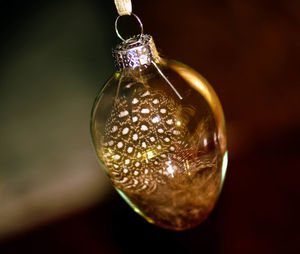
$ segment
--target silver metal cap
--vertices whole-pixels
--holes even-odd
[[[134,69],[141,66],[149,66],[153,62],[159,62],[159,56],[156,47],[152,38],[150,35],[143,34],[131,38],[119,44],[113,51],[113,55],[115,59],[117,67],[121,70],[128,68]]]

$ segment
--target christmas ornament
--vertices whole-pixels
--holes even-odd
[[[105,169],[115,188],[133,209],[148,221],[162,227],[177,230],[183,230],[197,225],[203,221],[212,210],[216,202],[224,180],[227,164],[225,124],[222,108],[218,98],[210,84],[197,72],[189,67],[177,61],[164,59],[159,56],[154,43],[152,37],[143,33],[143,26],[139,18],[131,12],[131,1],[119,1],[115,0],[120,16],[115,20],[116,32],[122,41],[113,51],[118,69],[103,87],[96,99],[92,110],[91,121],[91,133],[94,146],[101,163]],[[133,15],[139,23],[141,28],[141,34],[125,40],[118,31],[118,21],[121,15]]]

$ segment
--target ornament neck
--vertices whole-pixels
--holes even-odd
[[[155,45],[153,39],[150,35],[143,34],[131,38],[119,44],[113,51],[113,55],[115,59],[116,64],[120,71],[126,68],[134,69],[138,67],[147,67],[153,63],[158,63],[160,59]]]

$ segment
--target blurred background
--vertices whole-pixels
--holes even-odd
[[[225,184],[217,206],[207,220],[196,228],[182,232],[173,232],[148,224],[131,209],[116,193],[99,165],[91,144],[89,132],[89,118],[93,101],[101,87],[115,70],[111,50],[119,41],[115,34],[114,23],[117,14],[112,0],[106,1],[60,1],[56,0],[32,1],[15,1],[6,1],[1,7],[0,81],[0,253],[87,253],[91,254],[102,253],[299,253],[300,177],[300,88],[299,69],[300,65],[299,44],[300,2],[295,0],[278,1],[256,0],[195,0],[133,1],[133,9],[143,20],[145,32],[153,36],[159,50],[164,56],[182,61],[196,69],[210,81],[221,100],[227,121],[229,156],[229,164]]]

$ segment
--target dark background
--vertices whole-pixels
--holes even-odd
[[[0,253],[228,253],[300,253],[300,235],[299,231],[300,127],[299,37],[300,7],[299,1],[235,0],[198,1],[194,0],[177,1],[171,0],[133,1],[133,9],[143,20],[145,32],[153,35],[157,46],[164,56],[182,61],[196,69],[208,79],[215,89],[222,103],[227,122],[229,155],[229,164],[225,184],[217,206],[207,220],[196,228],[182,232],[167,231],[147,223],[130,209],[112,188],[98,164],[89,139],[89,116],[91,107],[98,90],[114,70],[113,61],[110,55],[111,49],[118,41],[114,31],[114,21],[117,15],[112,1],[8,1],[1,5],[0,78],[0,137],[1,144],[0,167]]]

